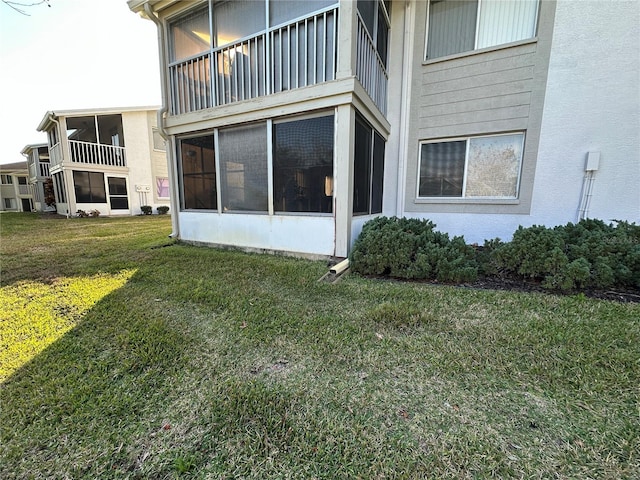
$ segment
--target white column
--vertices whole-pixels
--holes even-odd
[[[357,4],[356,0],[340,0],[338,16],[338,43],[337,48],[338,54],[338,58],[336,74],[336,79],[347,78],[355,75],[355,65],[357,50]]]
[[[351,105],[347,104],[336,107],[335,128],[334,186],[335,249],[335,256],[344,257],[348,256],[351,239],[351,222],[353,206],[353,162],[355,111]]]

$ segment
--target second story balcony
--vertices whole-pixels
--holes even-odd
[[[339,21],[342,0],[273,1],[237,0],[232,2],[202,2],[168,20],[168,43],[166,81],[170,115],[180,115],[332,81],[336,79],[340,55],[351,60],[351,75],[356,77],[382,113],[386,114],[387,90],[387,57],[390,20],[385,2],[353,2],[347,10],[355,21]],[[348,44],[356,46],[352,52]]]
[[[103,115],[59,116],[55,122],[44,119],[42,125],[47,132],[49,139],[49,156],[50,164],[46,164],[48,172],[49,166],[53,168],[66,162],[89,165],[96,165],[110,167],[127,167],[127,162],[123,126],[121,114],[106,114]]]

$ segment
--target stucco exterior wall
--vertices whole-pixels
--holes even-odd
[[[187,212],[183,211],[179,215],[181,237],[187,241],[256,249],[328,256],[334,255],[334,218],[330,216],[317,216],[240,214],[224,213]]]
[[[477,205],[450,207],[450,211],[432,211],[421,213],[410,205],[414,191],[406,191],[407,209],[403,215],[430,219],[436,223],[439,230],[455,235],[464,235],[467,241],[480,243],[489,238],[509,239],[518,225],[529,226],[535,224],[553,226],[576,221],[582,189],[586,156],[589,151],[601,152],[600,167],[596,173],[589,217],[606,220],[619,219],[640,222],[640,125],[639,50],[640,4],[634,1],[598,1],[580,2],[561,0],[557,2],[543,2],[541,8],[549,9],[552,3],[556,3],[552,29],[543,23],[539,27],[537,50],[542,42],[551,42],[547,66],[543,61],[533,65],[533,73],[541,69],[549,69],[542,95],[532,96],[528,117],[536,109],[540,111],[539,138],[536,143],[535,171],[530,174],[530,212],[511,214],[506,206],[487,213],[479,213]],[[415,189],[415,180],[409,171],[406,189]],[[526,146],[524,168],[532,150]],[[417,162],[416,152],[408,157],[407,162]],[[550,15],[541,10],[541,22]],[[521,183],[521,195],[526,192],[526,184]],[[528,181],[523,171],[522,182]],[[528,137],[531,127],[527,126]]]
[[[552,225],[574,221],[578,209],[587,151],[600,151],[600,164],[595,176],[591,205],[587,216],[605,220],[620,219],[640,222],[640,4],[636,1],[598,1],[560,1],[557,6],[556,17],[543,119],[532,215],[536,222]]]

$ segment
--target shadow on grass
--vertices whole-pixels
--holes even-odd
[[[193,340],[176,325],[171,323],[158,307],[143,296],[136,301],[136,292],[126,285],[104,297],[89,310],[79,324],[11,375],[0,387],[0,477],[5,479],[34,477],[67,478],[119,478],[140,468],[146,437],[162,428],[163,405],[185,364],[185,354]],[[153,476],[162,476],[168,472],[157,472]]]

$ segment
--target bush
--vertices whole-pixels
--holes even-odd
[[[478,269],[474,257],[475,253],[473,248],[467,245],[462,237],[449,238],[448,234],[435,231],[435,224],[427,220],[422,220],[392,217],[379,217],[366,223],[354,246],[350,257],[351,267],[355,272],[366,275],[386,275],[399,278],[416,279],[434,279],[444,282],[457,282],[472,281],[477,278]]]
[[[151,215],[152,213],[152,207],[148,205],[143,205],[142,207],[141,205],[141,210],[144,215]]]
[[[521,227],[515,232],[511,242],[500,245],[491,252],[488,258],[482,259],[485,271],[494,271],[541,281],[543,287],[556,290],[569,290],[581,288],[640,287],[640,226],[626,222],[616,222],[616,225],[606,224],[600,220],[587,219],[575,224],[571,223],[553,228],[534,226],[526,228]]]
[[[167,206],[158,206],[157,209],[157,213],[160,215],[168,214],[166,213],[169,211],[169,207]]]
[[[97,217],[101,216],[100,215],[100,211],[96,209],[92,210],[88,212],[81,209],[77,209],[76,216],[80,218]]]

